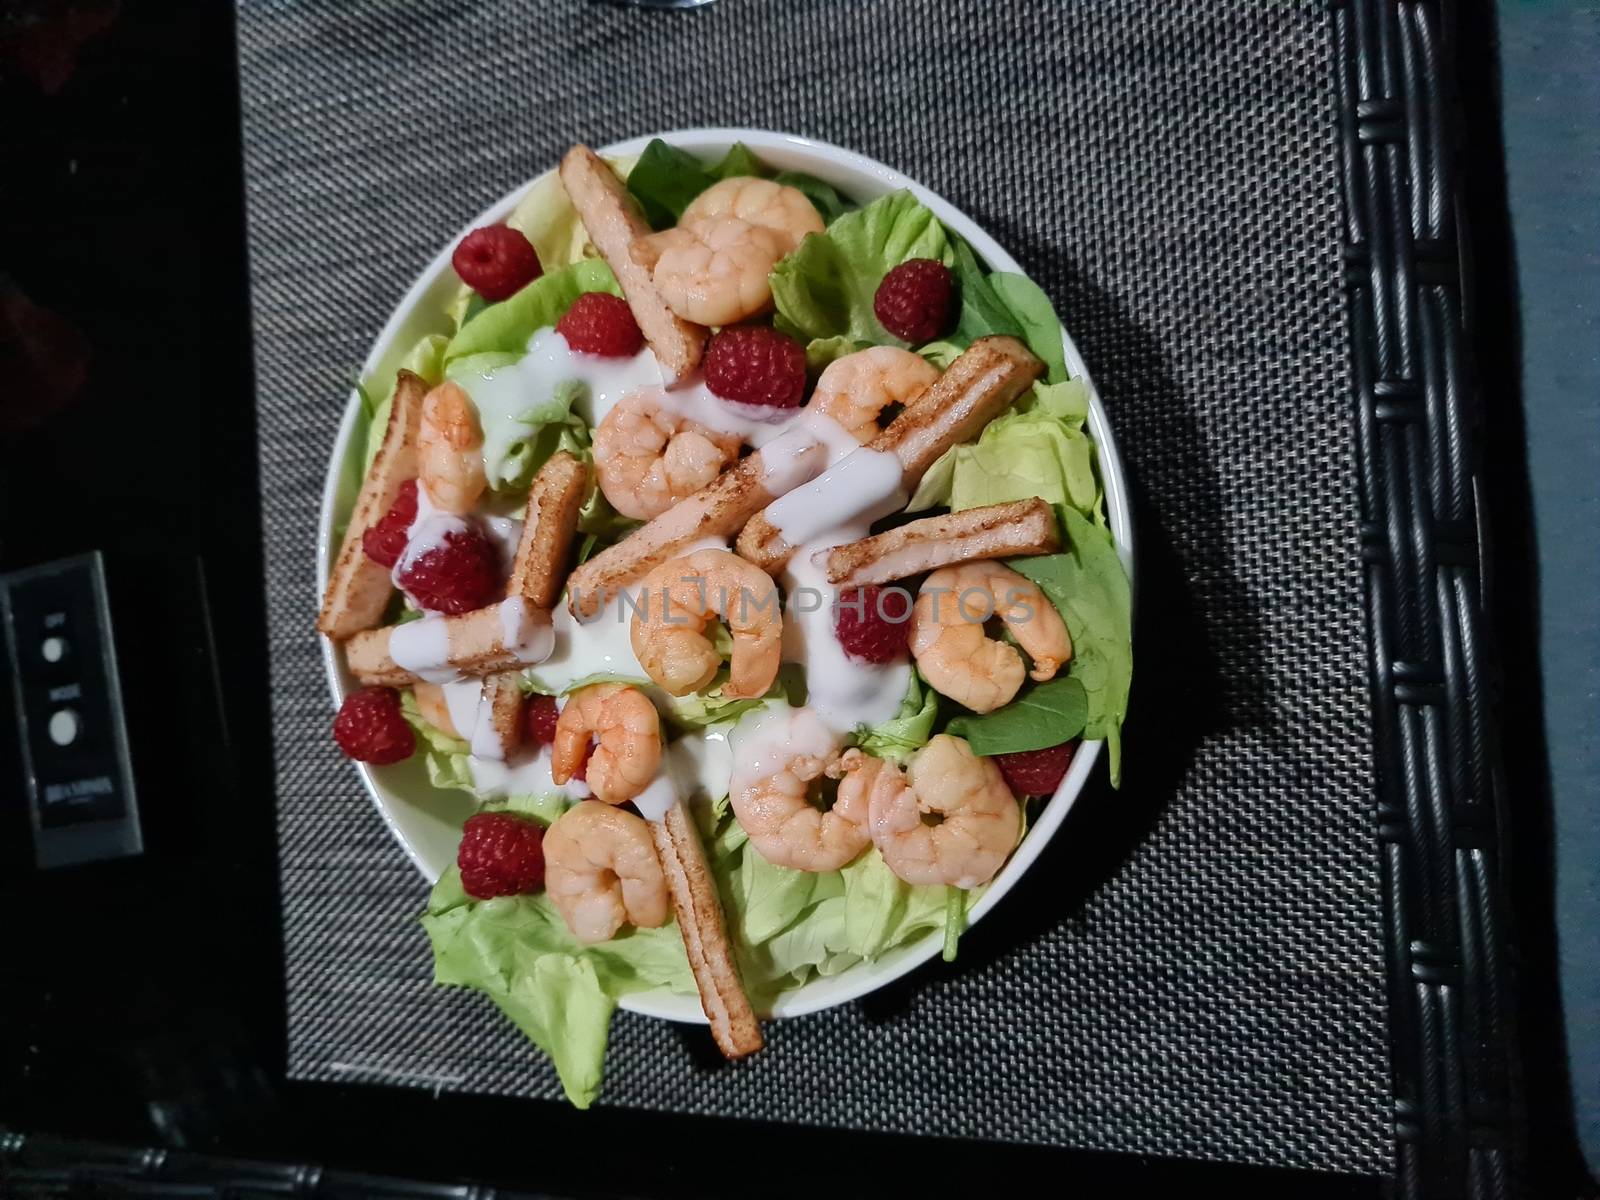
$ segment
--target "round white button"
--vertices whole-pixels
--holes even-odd
[[[59,662],[65,655],[67,648],[67,643],[64,638],[53,636],[45,639],[41,646],[41,653],[45,661],[52,663]]]
[[[79,718],[75,711],[70,709],[60,709],[51,715],[47,728],[50,739],[58,746],[69,746],[78,736],[80,725]]]

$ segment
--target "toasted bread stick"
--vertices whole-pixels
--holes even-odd
[[[459,615],[430,617],[417,621],[365,631],[350,637],[345,646],[348,669],[364,684],[403,687],[435,673],[480,676],[543,660],[553,640],[548,612],[534,608],[519,596]]]
[[[718,478],[575,569],[569,578],[569,608],[581,620],[590,620],[619,588],[643,578],[648,572],[684,552],[690,545],[708,537],[730,537],[778,495],[768,488],[775,485],[764,465],[763,451],[756,451],[722,473]],[[819,470],[826,456],[819,447],[815,466]]]
[[[573,145],[563,159],[559,175],[592,241],[611,268],[640,327],[663,369],[678,380],[689,376],[699,364],[707,330],[676,315],[667,306],[656,289],[649,269],[634,259],[633,243],[652,232],[616,173],[586,145]]]
[[[887,583],[960,562],[1054,553],[1060,545],[1052,506],[1041,499],[1034,499],[984,506],[913,521],[884,533],[830,549],[822,560],[829,582],[842,587]]]
[[[682,799],[676,801],[661,820],[650,823],[656,849],[672,895],[678,925],[715,1042],[726,1058],[737,1059],[760,1050],[765,1041],[742,982],[727,934],[720,902],[694,821]]]
[[[1018,340],[1005,335],[979,338],[951,364],[938,380],[902,411],[863,449],[896,454],[901,463],[903,489],[913,491],[925,472],[947,449],[976,435],[981,428],[1026,389],[1044,371],[1044,364]],[[772,521],[759,512],[748,522],[737,541],[738,554],[777,575],[795,551]],[[838,479],[849,477],[845,459],[803,486],[823,496],[840,485]],[[804,494],[798,490],[787,498],[790,504]]]
[[[522,532],[507,587],[507,597],[519,595],[537,610],[550,611],[559,596],[572,543],[589,480],[587,466],[565,451],[553,455],[536,474],[530,489]],[[479,724],[487,708],[489,729],[471,731],[474,753],[497,750],[500,760],[509,757],[522,740],[522,695],[517,670],[484,677]]]
[[[341,548],[331,574],[317,623],[318,631],[340,641],[380,623],[394,590],[389,569],[364,553],[362,535],[388,513],[402,484],[418,475],[418,439],[422,401],[429,388],[424,379],[408,370],[401,370],[397,377],[384,437],[358,494]]]

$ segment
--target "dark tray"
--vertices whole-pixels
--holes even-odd
[[[1477,480],[1479,403],[1466,369],[1450,12],[1436,3],[1244,4],[1190,12],[1144,5],[763,5],[764,33],[796,41],[787,65],[761,88],[701,77],[668,91],[591,73],[608,54],[634,66],[694,47],[729,56],[753,10],[730,1],[699,13],[614,13],[574,3],[555,6],[532,31],[519,7],[356,4],[347,12],[246,5],[241,32],[253,245],[291,1000],[291,1072],[300,1078],[393,1081],[551,1095],[485,1008],[427,990],[422,944],[407,923],[421,893],[371,817],[326,807],[364,804],[348,771],[302,752],[325,718],[320,677],[293,639],[309,621],[304,517],[348,373],[406,282],[467,213],[552,161],[575,120],[593,141],[675,124],[734,122],[796,128],[875,152],[948,194],[1007,244],[1053,294],[1105,392],[1143,503],[1139,662],[1131,730],[1159,740],[1180,712],[1189,667],[1212,672],[1247,712],[1269,711],[1268,667],[1298,666],[1291,632],[1264,654],[1251,591],[1281,568],[1310,626],[1333,626],[1304,645],[1307,695],[1326,687],[1326,720],[1288,735],[1278,762],[1219,756],[1180,806],[1188,746],[1156,752],[1130,792],[1151,808],[1090,796],[1048,862],[1074,879],[1059,925],[1002,908],[970,974],[951,983],[925,971],[886,1001],[792,1034],[801,1075],[784,1080],[783,1037],[763,1075],[739,1074],[741,1115],[810,1121],[840,1038],[889,1048],[880,1073],[839,1124],[1359,1171],[1393,1169],[1404,1193],[1508,1195],[1515,1157],[1511,1018]],[[1290,522],[1245,579],[1224,571],[1219,485],[1180,461],[1202,435],[1178,382],[1198,359],[1168,364],[1163,322],[1123,309],[1117,262],[1152,295],[1172,295],[1162,319],[1202,329],[1216,297],[1296,363],[1257,404],[1265,436],[1250,446],[1282,490],[1261,492],[1254,518]],[[930,1097],[951,1081],[900,1018],[921,995],[937,1029],[972,1005],[996,1019],[1018,987],[1062,989],[1080,1005],[1051,1053],[1046,1023],[1021,1031],[1021,1059],[988,1121],[892,1104],[871,1089],[884,1083]],[[1257,825],[1230,831],[1296,863],[1306,838],[1327,833],[1331,847],[1298,882],[1328,899],[1312,917],[1247,892],[1256,878],[1214,820],[1236,778],[1312,796],[1298,815],[1242,810]],[[725,1111],[705,1082],[671,1039],[629,1022],[617,1031],[622,1062],[645,1080],[623,1103],[700,1112]],[[1019,189],[968,175],[960,163],[980,140],[1042,138],[1064,128],[1103,156],[1080,156],[1060,181],[1030,173]],[[341,178],[361,210],[394,220],[333,292],[306,292]],[[1256,148],[1267,165],[1182,190],[1212,227],[1161,226],[1164,172],[1251,160],[1233,140],[1266,129],[1283,140]],[[1135,196],[1146,229],[1066,211],[1067,254],[1009,213],[1016,189],[1043,204],[1058,193],[1102,213]],[[1188,884],[1234,909],[1221,928],[1149,940],[1163,918],[1152,884]],[[893,87],[824,88],[799,54],[843,57],[874,36]],[[1219,637],[1162,667],[1190,626],[1164,627],[1169,596],[1204,597]],[[1207,258],[1205,248],[1162,241],[1216,234],[1223,265],[1204,288],[1140,257]],[[1170,1031],[1119,1019],[1128,983],[1173,996]],[[443,1043],[384,1060],[384,1022],[437,1020]],[[1293,260],[1226,238],[1236,211],[1249,231],[1301,239]],[[1040,79],[1022,86],[1006,34],[1025,27],[1038,42]],[[320,843],[334,836],[361,861],[360,887],[341,890]],[[1117,159],[1131,128],[1177,162]],[[453,135],[508,147],[502,159],[454,158]],[[383,165],[408,148],[425,161],[398,192]],[[1285,957],[1274,971],[1232,949],[1260,935]],[[1125,975],[1093,980],[1084,969],[1132,949]],[[1276,1075],[1286,1119],[1274,1128],[1261,1089]],[[967,105],[951,137],[933,136],[946,104]],[[921,82],[920,115],[887,107]],[[351,972],[356,1011],[340,1016],[337,990]],[[521,86],[564,77],[531,108]],[[1245,345],[1231,328],[1210,344],[1226,355]],[[1145,850],[1179,855],[1138,875]],[[441,61],[411,79],[384,66]],[[1259,281],[1290,272],[1294,299]],[[1325,951],[1297,981],[1295,952]],[[333,247],[351,253],[363,238],[335,229]],[[472,83],[455,82],[449,63],[472,60]],[[1349,696],[1369,667],[1371,706]],[[353,1071],[347,1050],[381,1047]],[[1162,832],[1162,806],[1190,824]],[[1188,504],[1188,515],[1164,520],[1163,503]],[[1346,312],[1337,317],[1341,242]]]

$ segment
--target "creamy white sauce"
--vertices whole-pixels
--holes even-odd
[[[908,659],[882,664],[869,663],[847,656],[835,633],[837,590],[827,579],[824,570],[812,560],[815,553],[850,537],[805,543],[792,558],[782,577],[788,599],[783,636],[783,660],[803,665],[808,692],[808,705],[824,723],[841,733],[852,732],[858,725],[877,726],[895,717],[909,687],[912,669]],[[901,603],[885,609],[892,617],[901,615]]]
[[[480,704],[484,690],[482,679],[474,677],[468,677],[444,683],[441,688],[452,725],[457,736],[464,740],[473,740],[479,722]]]
[[[551,653],[539,664],[537,673],[540,683],[553,692],[565,692],[577,681],[596,674],[647,682],[649,677],[640,666],[632,649],[630,633],[632,603],[638,596],[637,590],[622,589],[589,620],[580,620],[571,614],[563,598],[554,609],[550,626],[552,645]],[[629,605],[623,602],[624,593],[631,599]]]
[[[664,383],[661,369],[648,346],[630,358],[610,358],[574,352],[554,327],[545,327],[532,334],[525,353],[517,362],[482,373],[468,373],[456,378],[475,405],[483,431],[485,471],[491,480],[503,480],[506,461],[515,445],[533,436],[536,427],[518,418],[549,403],[561,385],[575,380],[584,384],[588,393],[575,403],[575,411],[595,427],[621,398],[643,387],[659,387]]]
[[[907,498],[901,484],[904,469],[896,454],[859,447],[820,475],[772,502],[765,510],[766,519],[782,534],[785,541],[792,546],[814,541],[830,529],[854,535],[835,539],[834,545],[864,535],[871,522],[902,507]]]
[[[462,734],[469,742],[470,756],[483,759],[500,760],[505,759],[504,747],[494,725],[493,716],[493,690],[480,684],[478,703],[473,712],[471,732]]]
[[[441,616],[429,616],[396,626],[390,635],[388,651],[390,656],[398,666],[415,674],[426,681],[442,684],[456,679],[460,673],[449,663],[448,626]]]
[[[484,797],[561,794],[573,799],[587,798],[591,792],[584,782],[573,780],[564,785],[555,785],[551,772],[550,748],[523,746],[508,761],[502,762],[474,756],[468,759],[476,790]]]
[[[632,802],[642,817],[650,821],[661,821],[678,802],[679,796],[673,780],[670,775],[664,772],[658,775]]]
[[[730,744],[731,725],[713,725],[699,734],[691,734],[669,745],[664,754],[663,769],[671,778],[679,794],[685,797],[700,795],[714,801],[728,794],[733,766],[733,754]]]
[[[488,534],[499,550],[502,574],[509,575],[512,570],[523,530],[524,522],[520,519],[506,516],[484,515],[483,521]]]
[[[774,702],[745,714],[728,737],[734,763],[729,784],[732,789],[741,790],[774,774],[799,755],[826,758],[839,748],[841,739],[838,733],[824,724],[812,707],[795,708],[783,702]]]

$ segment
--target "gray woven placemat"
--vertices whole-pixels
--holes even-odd
[[[735,1069],[712,1064],[680,1027],[618,1015],[602,1103],[819,1124],[1369,1171],[1390,1166],[1378,869],[1372,834],[1366,666],[1338,243],[1339,205],[1326,13],[1281,2],[1218,4],[725,0],[697,13],[643,13],[589,3],[244,3],[241,45],[289,1000],[290,1074],[303,1079],[382,1082],[553,1098],[554,1074],[484,1000],[431,986],[428,946],[414,919],[426,892],[328,739],[330,707],[314,641],[313,536],[324,465],[351,375],[410,279],[465,220],[581,138],[595,144],[657,129],[729,123],[790,130],[847,144],[907,170],[981,221],[1051,293],[1098,379],[1136,484],[1144,593],[1125,791],[1088,797],[1019,891],[965,941],[958,970],[931,968],[868,1002],[770,1026],[770,1049]]]

